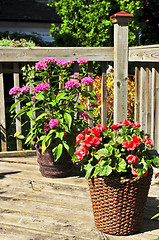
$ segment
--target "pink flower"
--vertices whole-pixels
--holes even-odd
[[[91,84],[92,86],[93,82],[93,79],[90,77],[83,77],[85,78],[81,79],[81,84],[83,85],[87,84]]]
[[[64,61],[66,60],[59,60],[55,63],[57,64],[55,65],[64,66],[70,65],[74,63],[72,60]]]
[[[65,88],[66,90],[69,89],[73,88],[75,86],[78,88],[80,86],[79,81],[75,80],[70,80],[65,83]]]
[[[81,80],[83,78],[78,76],[80,75],[77,73],[74,74],[70,76],[71,80],[73,78],[78,78],[76,79]]]
[[[41,91],[44,91],[50,87],[51,86],[47,83],[41,83],[37,85],[34,89],[34,93]]]
[[[30,87],[29,86],[25,86],[21,88],[21,93],[22,93],[26,92],[30,90]]]
[[[50,128],[48,123],[47,122],[44,126],[44,131],[46,134],[47,130],[48,132]]]
[[[49,126],[51,130],[53,127],[60,125],[59,124],[57,119],[51,119],[49,122]]]
[[[141,141],[140,137],[139,137],[135,135],[133,136],[132,137],[133,143],[135,147],[139,146],[141,142]]]
[[[138,162],[138,157],[133,155],[128,155],[127,158],[126,158],[129,164],[133,164]]]
[[[21,92],[21,89],[18,87],[14,87],[9,90],[9,95],[17,94]]]
[[[52,57],[45,57],[43,62],[45,63],[50,62],[55,63],[56,60]]]
[[[89,115],[83,112],[81,112],[80,114],[79,112],[79,117],[82,119],[87,120],[85,119],[90,119]]]
[[[33,97],[32,95],[31,100],[33,103],[36,98],[35,96],[34,96]]]
[[[88,61],[87,57],[86,59],[79,58],[77,61],[77,63],[82,64],[83,63],[87,63]]]
[[[35,69],[38,70],[41,68],[41,69],[46,68],[47,68],[48,65],[43,61],[40,61],[35,64]]]

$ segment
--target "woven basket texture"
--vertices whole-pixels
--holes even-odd
[[[42,155],[42,148],[41,144],[36,144],[37,160],[38,164],[39,162],[40,169],[39,169],[42,175],[42,176],[50,178],[62,177],[66,177],[71,175],[73,167],[73,163],[70,156],[64,148],[62,155],[55,163],[54,158],[52,152],[52,147],[54,146],[50,146]]]
[[[153,171],[150,168],[148,175],[140,177],[127,176],[119,178],[120,177],[94,177],[88,181],[92,203],[94,217],[95,223],[98,229],[103,232],[108,234],[115,235],[127,235],[135,233],[139,231],[141,227],[149,189],[150,187],[152,175]]]

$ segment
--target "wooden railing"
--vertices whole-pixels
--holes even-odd
[[[78,58],[88,58],[89,62],[89,74],[93,75],[93,61],[101,63],[102,73],[101,105],[101,124],[107,124],[107,109],[106,102],[107,98],[106,87],[106,67],[109,62],[114,62],[114,101],[116,101],[114,108],[114,122],[126,118],[127,108],[127,70],[128,62],[135,64],[135,83],[136,87],[135,94],[135,120],[141,123],[141,128],[151,135],[154,141],[156,149],[159,149],[159,45],[135,47],[126,48],[125,36],[128,32],[127,23],[118,21],[117,23],[119,28],[124,27],[121,34],[124,38],[119,37],[119,40],[115,38],[114,47],[73,47],[43,48],[39,47],[29,48],[10,48],[1,47],[0,50],[0,115],[1,137],[1,151],[7,151],[6,121],[5,108],[4,83],[4,73],[13,73],[14,86],[19,86],[20,82],[19,74],[20,74],[22,65],[29,63],[32,64],[47,57],[53,57],[57,60],[61,59],[68,60],[70,59],[76,62]],[[21,122],[17,119],[16,127],[16,131],[21,132]],[[17,139],[17,150],[21,150],[22,146],[21,141]],[[119,35],[119,29],[115,28]],[[116,51],[119,47],[120,51]]]

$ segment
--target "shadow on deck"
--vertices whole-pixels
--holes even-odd
[[[155,179],[153,178],[148,199],[143,224],[140,233],[128,236],[114,236],[100,233],[96,228],[94,222],[90,196],[87,181],[75,171],[71,177],[55,179],[45,178],[41,176],[36,160],[36,156],[6,157],[0,157],[0,211],[1,215],[0,222],[0,240],[83,240],[96,240],[100,239],[105,240],[107,239],[112,240],[151,240],[159,238],[159,222],[155,219],[151,220],[151,217],[159,211],[157,207],[159,204],[159,186],[155,184]]]

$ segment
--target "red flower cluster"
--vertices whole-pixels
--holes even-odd
[[[135,127],[135,128],[139,128],[141,126],[136,120],[136,123],[132,123],[131,121],[124,119],[126,120],[116,123],[118,124],[114,124],[110,127],[115,130],[116,130],[123,126],[130,126],[128,125]]]
[[[128,155],[127,158],[126,158],[129,164],[133,164],[138,162],[138,157],[133,155]]]
[[[144,140],[145,143],[146,141],[146,145],[152,148],[152,140],[147,137],[149,136],[145,136],[143,140]]]
[[[126,141],[122,143],[122,147],[126,148],[128,152],[129,151],[132,150],[133,151],[136,147],[140,145],[141,141],[140,137],[139,137],[135,135],[131,137],[132,139],[132,141],[130,141],[126,140]]]
[[[76,148],[76,154],[78,159],[81,160],[82,160],[84,156],[89,154],[89,151],[86,149],[93,146],[94,147],[98,146],[102,141],[102,139],[101,135],[103,132],[103,131],[107,130],[107,127],[100,124],[90,129],[87,129],[82,132],[81,133],[77,135],[76,140],[76,144],[82,141],[80,146]]]

